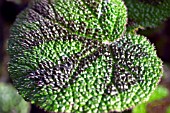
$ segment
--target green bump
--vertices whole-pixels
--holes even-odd
[[[154,27],[159,26],[159,25],[170,17],[170,1],[168,0],[125,0],[125,3],[127,7],[128,11],[128,17],[134,24],[134,26],[139,27],[139,26],[146,27]]]
[[[62,112],[74,112],[78,113],[85,112],[100,113],[112,111],[122,111],[136,105],[142,101],[147,100],[148,96],[155,88],[162,74],[162,62],[157,56],[153,46],[147,41],[145,37],[137,35],[124,34],[127,17],[124,3],[120,0],[106,0],[102,1],[98,0],[71,0],[55,0],[51,1],[45,0],[35,0],[30,4],[28,8],[19,15],[11,30],[11,37],[9,41],[8,51],[10,55],[9,70],[10,77],[12,78],[14,86],[18,89],[19,93],[24,97],[24,99],[39,106],[47,111]]]

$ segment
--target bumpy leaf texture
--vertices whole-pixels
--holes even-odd
[[[156,27],[158,26],[170,17],[170,0],[124,0],[128,10],[128,17],[132,22],[133,20],[134,26],[139,27],[137,26],[148,27]]]
[[[20,14],[11,30],[11,37],[9,41],[9,52],[11,59],[9,63],[9,72],[15,86],[23,97],[28,101],[30,101],[35,104],[48,111],[61,112],[70,112],[74,113],[89,112],[95,113],[115,111],[121,111],[129,108],[139,103],[149,97],[150,93],[154,90],[158,82],[162,72],[162,62],[158,59],[153,47],[143,36],[124,34],[127,18],[126,9],[124,3],[120,0],[55,0],[50,1],[44,0],[39,1],[34,1],[25,11]]]

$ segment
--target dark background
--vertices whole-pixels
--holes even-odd
[[[11,25],[12,25],[15,20],[17,14],[25,8],[27,7],[27,4],[29,0],[20,0],[22,1],[18,4],[14,3],[18,0],[13,0],[15,2],[9,1],[11,2],[4,0],[0,0],[0,82],[11,82],[10,78],[8,77],[7,68],[7,63],[9,59],[9,57],[6,50],[7,48],[7,41],[9,38],[9,33]],[[162,59],[165,65],[169,65],[170,63],[170,19],[169,19],[157,28],[153,29],[148,28],[145,30],[139,30],[138,33],[147,36],[147,37],[150,41],[150,42],[154,44],[157,51],[158,56]],[[165,111],[166,107],[170,106],[170,96],[167,97],[159,102],[164,104],[158,104],[160,105],[153,107],[152,105],[152,109],[148,108],[148,113],[165,113]],[[165,79],[161,80],[160,84],[161,84],[170,89],[170,68],[164,67],[165,73]],[[33,105],[31,105],[31,109],[30,113],[46,113],[46,112]],[[124,112],[122,113],[130,113],[131,111],[132,110],[128,110]]]

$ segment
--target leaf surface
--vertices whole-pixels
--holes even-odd
[[[19,16],[11,30],[11,37],[9,41],[9,52],[11,59],[9,63],[9,72],[15,86],[24,99],[33,103],[48,111],[61,112],[95,112],[99,113],[113,111],[122,111],[136,105],[137,104],[146,99],[155,88],[162,73],[162,63],[157,56],[153,46],[143,36],[126,34],[124,36],[126,21],[126,8],[121,0],[102,1],[96,0],[82,1],[84,0],[56,0],[50,1],[43,0],[39,1],[35,1],[23,12]]]

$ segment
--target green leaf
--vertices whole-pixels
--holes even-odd
[[[23,98],[19,95],[17,93],[16,89],[11,85],[3,83],[0,83],[0,113],[15,113],[13,112],[20,113],[28,113],[29,111],[29,103],[25,102]]]
[[[159,100],[164,98],[168,96],[168,90],[165,88],[161,86],[158,86],[155,90],[151,95],[148,101],[138,105],[134,108],[133,109],[133,113],[148,113],[146,112],[147,106],[147,104],[156,100]]]
[[[15,86],[23,97],[28,101],[35,104],[48,111],[61,112],[74,112],[78,113],[85,112],[99,113],[113,111],[122,111],[136,105],[142,101],[147,100],[150,94],[155,88],[162,74],[162,62],[157,56],[153,46],[142,36],[127,34],[123,36],[125,31],[126,17],[126,8],[121,0],[102,1],[98,0],[94,1],[90,0],[88,2],[81,0],[64,1],[60,0],[54,0],[50,2],[45,0],[41,0],[41,2],[35,1],[23,12],[18,17],[14,25],[11,30],[11,37],[9,41],[9,46],[8,50],[10,55],[9,72]]]
[[[11,39],[13,45],[10,44],[11,48],[13,47],[13,49],[9,51],[10,54],[23,51],[24,47],[28,47],[51,40],[56,40],[63,36],[72,35],[76,35],[79,37],[83,37],[87,39],[91,39],[96,40],[102,42],[106,40],[113,41],[118,38],[122,36],[125,30],[125,26],[127,22],[127,14],[126,9],[124,3],[120,0],[102,1],[98,0],[94,1],[90,0],[89,1],[83,0],[67,0],[63,2],[63,0],[53,0],[53,2],[48,2],[47,0],[43,0],[39,2],[41,0],[34,0],[34,2],[30,4],[30,7],[26,9],[27,10],[21,13],[18,17],[11,31],[11,37],[16,37]]]
[[[170,113],[170,106],[169,106],[166,111],[166,113]]]
[[[158,26],[163,22],[168,19],[169,16],[170,18],[170,1],[168,0],[124,0],[128,10],[128,17],[134,24],[131,26],[141,27],[139,26],[146,27],[154,27]]]

